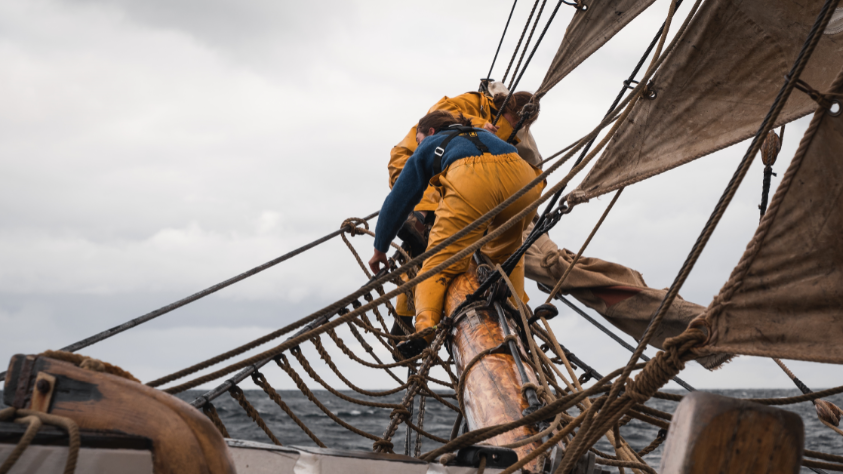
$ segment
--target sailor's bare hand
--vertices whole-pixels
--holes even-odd
[[[491,123],[489,122],[488,122],[483,125],[483,128],[493,133],[495,133],[498,131],[499,127],[497,127]]]
[[[388,259],[386,253],[380,251],[375,248],[373,256],[369,261],[369,266],[373,274],[377,274],[380,270],[380,264],[383,263],[384,267],[388,266]]]

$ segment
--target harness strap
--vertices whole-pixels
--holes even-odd
[[[448,135],[434,151],[435,158],[434,161],[434,174],[438,174],[442,172],[442,165],[441,167],[442,158],[449,143],[457,136],[461,136],[469,140],[482,154],[489,153],[488,147],[479,139],[475,130],[471,127],[452,125],[451,128],[455,130]]]

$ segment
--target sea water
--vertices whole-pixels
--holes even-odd
[[[336,423],[299,391],[279,391],[280,396],[290,408],[315,434],[329,448],[371,450],[373,441],[352,432]],[[389,423],[390,408],[362,406],[342,399],[326,391],[314,391],[315,395],[325,407],[343,421],[379,438]],[[244,395],[256,409],[277,438],[283,445],[317,446],[262,390],[246,390]],[[843,455],[843,437],[826,427],[818,420],[812,403],[805,402],[781,407],[801,415],[805,425],[806,449]],[[270,439],[246,414],[234,399],[225,394],[213,402],[231,437],[261,442],[271,443]],[[455,420],[455,412],[436,401],[428,398],[422,427],[431,434],[448,439]],[[659,429],[635,419],[621,429],[621,434],[634,449],[641,450],[652,442]],[[710,392],[736,398],[768,398],[789,397],[801,394],[798,390],[755,390],[712,390]],[[361,395],[351,391],[341,391],[345,395],[362,400],[396,404],[402,402],[403,392],[378,398]],[[646,405],[672,414],[678,403],[653,398]],[[403,424],[393,438],[395,453],[405,453],[406,432]],[[643,458],[652,466],[659,468],[663,445]],[[442,444],[421,436],[421,453],[426,452]],[[203,392],[189,391],[178,395],[184,400],[191,401]],[[604,452],[613,453],[611,446],[604,440],[595,447]],[[843,407],[843,393],[825,399]],[[410,442],[410,453],[414,454],[417,435],[413,432]],[[688,393],[683,391],[670,391],[677,394]],[[576,416],[576,408],[569,412]],[[803,468],[803,473],[813,472]]]

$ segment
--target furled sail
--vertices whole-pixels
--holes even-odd
[[[561,292],[572,296],[583,304],[596,311],[612,324],[637,340],[642,337],[652,316],[664,298],[667,291],[648,287],[640,273],[623,265],[594,258],[581,257],[563,284]],[[545,233],[528,250],[525,257],[525,276],[552,288],[571,264],[576,254],[566,249],[560,249]],[[690,322],[706,309],[702,306],[677,297],[651,341],[652,346],[660,348],[666,338],[677,336],[685,330]],[[717,355],[698,359],[701,364],[708,368],[715,366],[732,356]]]
[[[596,0],[584,2],[587,8],[576,12],[570,23],[560,46],[542,83],[536,93],[542,95],[558,83],[592,54],[600,48],[632,20],[652,4],[655,0]]]
[[[843,229],[843,116],[834,116],[822,109],[816,113],[753,238],[729,280],[700,319],[709,330],[709,339],[702,348],[703,353],[733,353],[843,364]],[[843,73],[835,82],[832,92],[839,94],[843,91]]]
[[[820,10],[823,2],[819,0],[709,0],[703,4],[676,47],[652,80],[651,89],[656,95],[639,101],[590,172],[572,195],[572,202],[586,200],[656,175],[753,136],[768,111]],[[815,89],[824,90],[831,84],[843,59],[843,35],[832,28],[826,30],[801,77]],[[794,93],[778,117],[777,126],[813,112],[816,104],[804,94]]]

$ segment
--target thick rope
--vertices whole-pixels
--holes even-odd
[[[618,199],[624,188],[620,188],[616,193],[587,238],[564,273],[549,294],[545,304],[550,304],[561,288],[567,277],[572,271],[583,253],[588,246],[609,213]]]
[[[301,392],[325,414],[336,423],[350,431],[363,437],[377,441],[381,438],[361,430],[345,422],[321,403],[307,386],[295,370],[294,370],[285,356],[282,353],[275,361],[277,365],[289,375]]]
[[[20,417],[14,421],[21,424],[28,423],[27,429],[9,456],[0,467],[0,474],[7,474],[33,440],[42,424],[39,418],[35,417]],[[3,415],[15,415],[15,409],[11,407],[0,411],[0,420],[5,420],[11,417]]]
[[[242,390],[238,386],[234,385],[228,390],[233,399],[234,398],[252,420],[261,428],[274,444],[281,446],[282,444],[276,437],[266,424],[258,412],[245,397],[245,395]]]
[[[308,375],[332,394],[346,401],[363,406],[394,409],[400,407],[400,405],[380,402],[375,402],[353,398],[335,389],[325,382],[311,366],[308,360],[304,356],[299,348],[294,348],[290,351]]]
[[[267,395],[309,436],[319,447],[327,448],[315,434],[295,415],[286,403],[282,400],[280,396],[269,383],[265,377],[261,372],[256,372],[252,374],[252,379],[255,384],[262,388]]]
[[[654,334],[702,252],[751,165],[751,159],[758,151],[762,143],[759,137],[763,137],[771,129],[812,53],[839,0],[827,0],[810,33],[785,83],[775,99],[769,112],[763,121],[748,150],[734,174],[701,233],[658,309],[652,318],[633,355],[628,363],[627,368],[615,384],[609,395],[612,399],[616,398],[629,374],[629,369],[635,364]],[[576,450],[570,450],[566,453],[562,466],[569,467],[573,465],[574,457],[582,454],[584,448],[579,445]],[[616,414],[612,413],[600,417],[602,421],[613,418]],[[684,337],[680,335],[676,339]]]
[[[167,390],[170,393],[178,393],[219,378],[255,363],[275,356],[307,339],[346,322],[359,314],[396,296],[468,256],[489,241],[504,233],[560,190],[596,156],[596,149],[570,170],[568,174],[545,194],[497,228],[431,270],[415,277],[379,298],[344,315],[337,319],[282,343],[274,348]],[[557,169],[584,144],[598,135],[600,131],[615,120],[607,117],[591,132],[579,140],[578,146],[571,149],[566,155],[509,198],[467,226],[446,239],[440,244],[424,252],[393,272],[375,279],[352,293],[328,306],[285,327],[231,351],[178,372],[173,380],[206,368],[234,355],[239,354],[300,327],[324,315],[333,313],[380,285],[410,271],[412,268],[487,222],[544,180]],[[624,107],[641,96],[644,84],[655,70],[652,66],[633,91],[618,107]],[[677,42],[675,38],[667,51],[656,62],[657,67]],[[616,129],[617,124],[601,143],[605,144]],[[629,107],[620,117],[619,123],[628,115]]]
[[[12,419],[17,423],[29,423],[28,427],[18,444],[0,467],[0,474],[7,474],[34,438],[42,423],[64,429],[69,435],[68,453],[63,474],[74,474],[77,464],[81,440],[78,426],[72,419],[64,417],[26,409],[17,409],[10,407],[0,411],[0,422]]]
[[[214,405],[209,402],[202,406],[203,413],[209,418],[220,433],[224,438],[231,438],[217,411]]]
[[[357,386],[344,376],[334,363],[332,359],[323,346],[319,338],[314,338],[312,341],[318,352],[323,360],[340,379],[344,383],[351,389],[364,395],[378,397],[387,396],[406,389],[408,382],[406,382],[395,388],[383,391],[371,391],[365,390]]]
[[[638,455],[642,457],[652,452],[656,449],[666,440],[667,434],[667,430],[661,429],[655,439],[646,447],[639,451],[638,450]]]
[[[103,361],[82,355],[61,350],[57,351],[49,350],[39,354],[39,357],[44,357],[68,362],[81,368],[97,372],[106,373],[127,379],[136,382],[140,383],[140,381],[127,371],[119,367]]]

